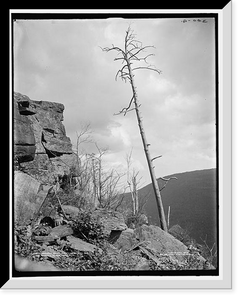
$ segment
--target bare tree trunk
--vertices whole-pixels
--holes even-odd
[[[160,225],[163,230],[167,232],[168,231],[166,221],[162,200],[158,184],[154,170],[154,169],[151,156],[149,150],[149,145],[147,141],[143,125],[142,120],[141,114],[139,108],[138,98],[136,90],[134,83],[134,80],[131,68],[129,61],[127,61],[128,69],[131,80],[131,83],[133,95],[133,99],[135,107],[136,114],[139,128],[144,150],[148,165],[150,174],[157,204],[160,222]]]
[[[162,72],[151,65],[147,65],[147,60],[153,54],[149,54],[144,56],[140,56],[140,54],[153,46],[143,46],[141,42],[137,40],[130,27],[126,32],[124,50],[116,46],[102,48],[102,50],[107,52],[115,50],[118,54],[114,61],[121,60],[123,67],[120,69],[118,71],[115,78],[119,77],[126,82],[128,79],[132,88],[133,97],[130,101],[128,106],[122,109],[119,113],[124,113],[124,116],[130,111],[135,109],[139,128],[144,150],[148,165],[157,204],[161,228],[165,231],[168,232],[160,191],[157,180],[155,174],[153,164],[152,162],[157,158],[161,157],[161,155],[156,157],[152,159],[150,155],[149,149],[149,145],[146,138],[141,115],[139,108],[140,107],[137,94],[136,89],[134,82],[134,78],[133,71],[140,69],[152,70],[160,74]],[[133,62],[145,62],[146,64],[145,66],[141,65],[137,67],[132,67]],[[132,104],[134,102],[134,108],[130,109]]]

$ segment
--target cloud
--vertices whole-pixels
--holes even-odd
[[[127,147],[130,147],[131,145],[131,143],[130,138],[128,134],[124,129],[125,128],[119,127],[110,127],[111,134],[111,138],[116,140],[121,140],[123,144]]]
[[[171,93],[175,93],[174,92],[176,88],[176,85],[171,81],[162,76],[158,76],[158,74],[154,75],[154,73],[150,73],[147,77],[148,77],[145,87],[145,88],[149,94],[150,93],[152,92],[157,94],[164,95]]]
[[[148,49],[154,56],[149,57],[149,62],[162,70],[162,75],[146,70],[135,71],[135,84],[137,88],[146,135],[151,147],[152,156],[163,154],[162,159],[156,161],[156,171],[162,175],[194,169],[211,167],[215,166],[215,121],[214,28],[213,20],[207,23],[193,22],[182,23],[180,19],[118,19],[96,20],[52,20],[16,21],[14,27],[15,54],[14,61],[15,89],[33,99],[60,102],[65,105],[64,122],[67,134],[74,144],[81,123],[89,122],[93,131],[93,137],[100,146],[110,148],[106,158],[107,166],[124,166],[124,157],[133,148],[134,165],[143,172],[144,178],[148,179],[146,161],[134,110],[125,116],[113,116],[129,103],[132,93],[130,85],[119,80],[115,81],[115,74],[121,66],[119,61],[114,62],[117,53],[103,52],[100,47],[115,45],[123,48],[125,32],[130,23],[142,45],[153,45],[157,48]],[[94,144],[83,145],[86,151],[94,151]]]

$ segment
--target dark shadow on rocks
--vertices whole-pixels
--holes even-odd
[[[112,230],[108,239],[108,241],[109,243],[114,244],[119,238],[122,232],[123,231],[117,230]]]

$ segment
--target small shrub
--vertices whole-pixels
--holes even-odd
[[[130,214],[129,213],[126,217],[126,223],[129,228],[134,228],[140,226],[144,224],[148,224],[149,223],[146,214],[142,213],[137,213],[136,215]]]
[[[93,220],[91,216],[91,212],[86,212],[81,214],[80,214],[79,218],[73,221],[72,228],[74,232],[74,235],[82,239],[84,239],[88,242],[94,244],[102,244],[107,237],[104,233],[104,227],[100,224]]]

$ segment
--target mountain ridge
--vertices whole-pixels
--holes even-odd
[[[217,169],[213,168],[211,169],[207,169],[191,171],[164,176],[166,178],[177,177],[177,180],[170,180],[161,192],[162,200],[167,221],[168,223],[168,210],[170,205],[170,220],[169,227],[178,224],[184,229],[188,231],[189,235],[199,243],[206,239],[208,246],[213,245],[217,240],[217,211],[218,207],[217,192]],[[139,189],[138,193],[140,201],[144,202],[146,199],[146,203],[143,207],[144,212],[148,217],[150,223],[159,226],[159,220],[157,206],[152,186],[152,184],[149,184]],[[160,179],[158,181],[160,189],[166,183]],[[127,201],[129,201],[129,193],[126,196]]]

